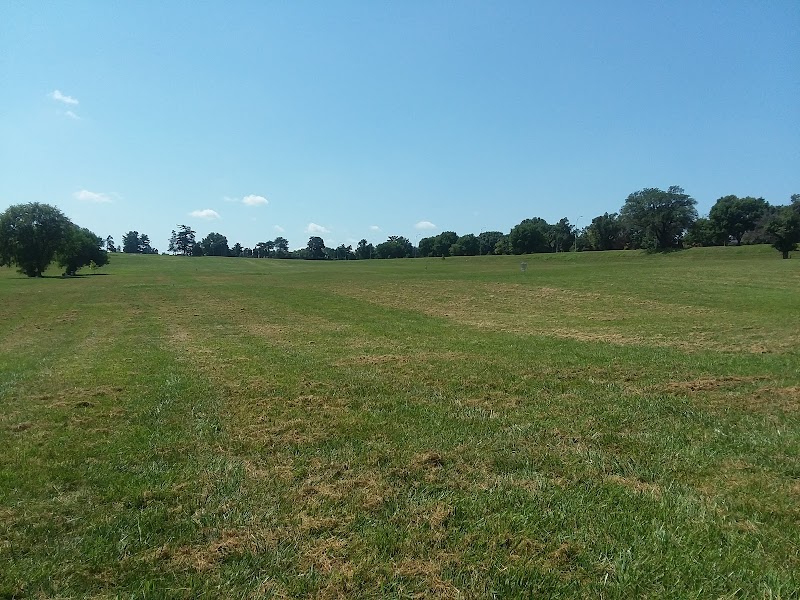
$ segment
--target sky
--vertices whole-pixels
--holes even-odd
[[[170,231],[185,223],[201,238],[214,231],[248,247],[283,235],[295,249],[317,234],[331,247],[401,235],[413,241],[448,230],[461,234],[508,230],[527,217],[587,225],[595,215],[618,211],[629,194],[644,188],[678,185],[697,200],[701,215],[724,195],[756,196],[781,205],[800,190],[800,4],[797,0],[650,2],[434,0],[161,2],[0,0],[0,211],[15,203],[42,202],[56,205],[77,224],[118,242],[128,230],[146,233],[155,247],[166,251]]]

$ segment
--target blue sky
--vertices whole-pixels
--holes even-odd
[[[800,1],[606,2],[337,1],[323,2],[23,2],[0,0],[0,209],[30,200],[55,204],[78,224],[119,241],[128,229],[148,234],[156,247],[165,251],[170,231],[180,224],[190,224],[201,237],[214,230],[247,246],[283,235],[295,249],[317,233],[331,246],[404,235],[413,241],[449,229],[460,234],[509,229],[523,219],[536,216],[586,225],[595,215],[618,211],[628,194],[645,187],[683,186],[703,214],[724,194],[763,196],[773,204],[788,203],[790,194],[800,192]]]

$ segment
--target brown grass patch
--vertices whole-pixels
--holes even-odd
[[[421,467],[424,469],[435,469],[442,468],[444,464],[444,461],[441,455],[437,452],[428,451],[428,452],[415,455],[412,460],[412,464],[416,466]]]
[[[174,567],[180,569],[192,569],[200,572],[213,569],[221,559],[229,555],[257,551],[259,546],[273,546],[277,540],[271,536],[259,538],[247,531],[239,529],[226,529],[221,531],[218,537],[207,544],[191,546],[187,545],[172,549],[167,544],[155,550],[149,557],[151,562],[160,561],[167,561]]]
[[[442,570],[458,563],[458,557],[454,554],[442,552],[428,559],[406,558],[394,563],[392,567],[392,574],[396,577],[401,577],[413,580],[421,580],[425,583],[426,591],[421,594],[410,597],[431,598],[463,598],[462,593],[451,583],[442,578]]]
[[[23,422],[9,427],[9,430],[13,432],[20,432],[25,431],[33,427],[33,424],[30,422]]]
[[[625,477],[617,475],[612,475],[607,478],[607,480],[622,486],[639,494],[646,494],[650,495],[656,499],[660,499],[662,496],[662,488],[657,484],[645,482],[637,478]]]
[[[667,392],[680,393],[704,391],[714,391],[722,389],[729,389],[734,388],[742,384],[748,384],[765,378],[758,376],[745,377],[743,376],[721,376],[719,377],[704,377],[690,381],[676,381],[667,383],[664,388]]]

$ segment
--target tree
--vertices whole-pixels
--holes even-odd
[[[132,230],[123,235],[122,240],[122,249],[124,253],[140,253],[140,240],[138,231]]]
[[[436,241],[436,236],[426,237],[419,240],[418,247],[419,256],[424,257],[433,256],[434,248]]]
[[[590,247],[594,250],[604,251],[607,250],[616,250],[624,248],[624,227],[617,214],[603,213],[605,214],[593,218],[591,223],[586,229],[586,236]]]
[[[307,249],[307,258],[311,260],[322,260],[326,258],[324,239],[318,236],[311,236],[308,241],[306,249]]]
[[[0,215],[0,265],[17,266],[19,271],[30,277],[41,277],[58,252],[63,246],[74,224],[57,208],[46,204],[36,203],[12,205]]]
[[[139,252],[143,254],[157,254],[157,250],[151,247],[149,236],[145,234],[141,234],[139,237]]]
[[[504,255],[513,254],[509,235],[503,235],[495,244],[493,253],[496,255]]]
[[[117,249],[113,238],[110,234],[106,239],[105,244],[106,242],[106,248],[108,252],[113,253],[117,252]]]
[[[194,255],[194,247],[196,244],[195,236],[196,232],[187,225],[179,225],[177,234],[175,238],[175,251],[185,256],[189,256]]]
[[[229,255],[233,257],[241,257],[243,253],[243,248],[239,242],[236,242],[232,248],[230,248]]]
[[[630,229],[633,240],[637,246],[654,250],[666,250],[680,247],[683,235],[697,217],[696,201],[688,195],[678,186],[671,186],[666,192],[656,188],[646,188],[628,195],[619,215]]]
[[[280,236],[277,236],[274,241],[274,245],[275,253],[277,258],[287,258],[289,255],[289,245],[288,240]]]
[[[497,244],[504,236],[503,232],[495,231],[490,231],[486,232],[481,232],[478,237],[480,244],[479,253],[480,255],[489,254],[493,254]]]
[[[355,251],[356,258],[362,260],[369,259],[373,258],[374,252],[374,248],[372,244],[368,243],[366,239],[359,240],[359,242]]]
[[[525,254],[543,252],[549,252],[551,248],[549,242],[550,225],[543,219],[537,217],[533,219],[526,219],[512,229],[509,235],[509,245],[513,254]]]
[[[549,226],[548,237],[548,241],[551,248],[554,252],[568,251],[573,246],[575,239],[574,229],[569,222],[567,218],[562,218],[559,222],[553,225]]]
[[[794,210],[795,206],[793,201],[793,205],[780,207],[778,211],[770,220],[766,226],[766,231],[772,240],[772,246],[781,253],[783,259],[789,259],[789,252],[796,250],[800,240],[800,210]],[[797,208],[800,209],[800,203],[797,203]]]
[[[176,251],[177,235],[175,230],[172,230],[169,240],[168,247],[168,251],[174,255]]]
[[[402,236],[390,236],[386,242],[377,245],[375,249],[378,258],[408,258],[412,256],[413,252],[413,246],[409,240]]]
[[[334,258],[337,260],[351,260],[355,258],[351,245],[345,246],[343,243],[334,250]]]
[[[65,269],[65,275],[74,276],[81,267],[93,264],[98,267],[108,264],[108,252],[102,249],[103,239],[87,229],[72,225],[64,243],[57,253],[58,264]]]
[[[451,254],[455,256],[473,256],[478,255],[481,249],[481,241],[473,234],[468,234],[458,238],[456,242],[450,247]]]
[[[204,255],[209,256],[228,256],[229,254],[228,239],[223,235],[216,232],[211,232],[203,239],[201,243]]]
[[[457,242],[459,236],[454,231],[445,231],[435,237],[434,240],[433,247],[431,255],[434,256],[446,257],[451,255],[451,246]]]
[[[729,235],[722,234],[709,218],[697,218],[689,228],[684,237],[684,243],[688,246],[722,246]]]
[[[734,195],[730,195],[719,198],[709,212],[709,220],[712,226],[727,238],[733,238],[740,246],[744,234],[754,229],[758,221],[765,213],[769,206],[763,198],[755,198],[751,197],[739,198]]]

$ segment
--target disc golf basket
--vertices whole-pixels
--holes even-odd
[[[528,262],[521,262],[520,265],[520,271],[524,273],[525,272],[527,271],[528,264],[526,263]]]

